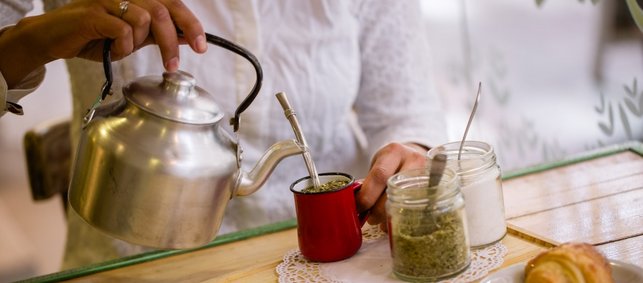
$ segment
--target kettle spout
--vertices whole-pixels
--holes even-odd
[[[278,163],[286,157],[306,152],[308,150],[305,146],[294,140],[284,140],[274,144],[268,149],[250,172],[239,171],[235,195],[240,196],[244,196],[249,195],[255,192],[263,185]]]

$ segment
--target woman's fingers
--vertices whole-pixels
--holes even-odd
[[[177,27],[185,29],[186,39],[195,51],[200,52],[205,52],[204,43],[198,43],[197,37],[201,36],[204,40],[204,34],[200,23],[188,8],[180,0],[132,0],[129,4],[140,7],[148,13],[150,20],[148,29],[151,34],[148,34],[159,47],[165,68],[169,71],[174,71],[178,69],[179,61],[179,41],[177,33]],[[124,14],[123,20],[128,20],[125,16],[129,11]],[[140,28],[145,30],[145,27]]]
[[[373,159],[371,166],[362,186],[362,190],[360,190],[357,196],[358,198],[358,205],[361,212],[372,207],[385,190],[387,179],[397,171],[398,165],[402,162],[402,158],[399,147],[403,145],[397,144],[391,144],[386,146],[376,153]],[[370,218],[374,217],[371,212]]]
[[[78,0],[41,15],[24,18],[4,33],[0,48],[4,51],[8,50],[17,55],[3,61],[11,62],[16,61],[22,63],[19,71],[10,73],[4,69],[5,77],[11,83],[17,82],[36,68],[57,59],[79,57],[97,61],[102,61],[103,42],[107,39],[113,40],[111,48],[112,60],[118,60],[130,54],[141,47],[151,43],[158,44],[167,70],[172,71],[178,69],[179,44],[186,42],[197,52],[202,53],[207,49],[204,32],[200,23],[188,8],[180,0]],[[177,28],[183,30],[184,38],[177,38]]]
[[[170,71],[174,71],[178,69],[179,61],[179,51],[178,47],[179,43],[175,27],[172,20],[171,15],[166,6],[155,0],[141,0],[133,2],[147,11],[151,18],[150,30],[155,42],[160,47],[161,55],[166,70]]]
[[[44,14],[24,20],[25,26],[37,32],[34,38],[36,45],[45,49],[47,55],[54,59],[80,57],[98,61],[102,60],[102,43],[105,38],[113,39],[112,52],[115,61],[129,54],[134,50],[133,31],[129,24],[111,15],[105,8],[101,2],[86,2],[76,2]],[[41,30],[47,30],[46,34]]]
[[[152,42],[148,39],[150,32],[150,28],[152,19],[148,11],[139,6],[134,3],[130,2],[127,6],[127,10],[122,14],[121,20],[126,22],[132,30],[134,51]],[[120,17],[120,9],[118,9],[118,14]]]
[[[387,197],[385,193],[382,193],[375,203],[371,208],[371,213],[367,222],[372,225],[383,223],[385,222],[386,218],[385,208],[385,204],[387,200]]]
[[[426,162],[425,154],[407,145],[396,143],[391,143],[378,151],[374,156],[371,167],[364,181],[362,188],[358,194],[357,198],[360,211],[371,209],[368,223],[375,224],[383,223],[386,218],[385,208],[386,196],[385,192],[387,185],[388,178],[400,171],[424,167]]]
[[[132,30],[133,46],[133,51],[153,42],[158,45],[165,68],[169,71],[178,70],[179,60],[179,50],[178,45],[184,42],[188,43],[195,52],[204,53],[207,49],[203,28],[198,20],[182,1],[176,0],[135,0],[125,1],[103,0],[102,3],[110,14],[118,18],[129,25]],[[177,27],[184,31],[184,40],[177,37]],[[124,44],[119,42],[119,38],[115,38],[115,45]]]
[[[184,35],[185,40],[196,53],[203,53],[207,51],[207,42],[206,42],[204,29],[198,20],[194,15],[185,5],[182,1],[170,0],[161,0],[168,9],[174,22],[175,26],[182,30]]]

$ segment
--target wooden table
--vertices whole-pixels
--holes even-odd
[[[503,187],[509,233],[502,241],[508,247],[508,253],[501,268],[530,259],[547,248],[569,241],[581,241],[593,244],[609,258],[643,266],[643,144],[637,142],[607,148],[574,157],[564,161],[529,168],[504,175]],[[36,282],[68,280],[83,282],[102,282],[125,281],[148,282],[218,282],[222,281],[255,282],[274,282],[278,278],[275,269],[287,251],[297,248],[296,222],[291,220],[246,231],[221,236],[205,247],[191,250],[153,252],[68,271],[37,277],[30,280]]]

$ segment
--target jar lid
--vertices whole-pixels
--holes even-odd
[[[212,124],[217,122],[223,117],[223,113],[215,102],[213,96],[201,88],[196,85],[196,81],[192,75],[183,71],[178,71],[174,72],[165,72],[162,77],[154,76],[149,76],[140,78],[132,82],[123,88],[123,93],[126,99],[140,108],[145,111],[166,119],[178,122],[192,124]]]
[[[427,158],[432,159],[439,154],[443,154],[447,156],[447,166],[454,168],[461,177],[470,176],[478,174],[479,172],[491,167],[496,164],[496,158],[493,147],[487,143],[479,141],[465,141],[462,148],[461,159],[458,160],[458,156],[460,151],[461,142],[452,142],[431,148],[427,153]]]
[[[387,196],[389,200],[396,202],[404,203],[410,205],[417,205],[438,204],[444,201],[449,201],[460,194],[459,183],[459,177],[451,168],[445,168],[438,186],[429,187],[430,175],[425,168],[399,172],[388,179],[387,186]]]

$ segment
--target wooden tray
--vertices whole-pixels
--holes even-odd
[[[547,246],[554,246],[566,242],[585,242],[595,245],[610,258],[643,265],[643,152],[641,144],[637,142],[599,150],[560,162],[536,167],[507,175],[503,181],[503,188],[507,221],[510,233]]]
[[[562,161],[546,164],[508,173],[503,176],[503,187],[510,234],[503,241],[510,251],[503,266],[527,260],[540,252],[545,247],[550,247],[570,239],[585,239],[597,245],[609,258],[632,262],[641,265],[643,238],[640,233],[642,224],[633,221],[641,218],[641,198],[634,199],[641,191],[643,168],[643,144],[637,142],[606,148]],[[212,280],[236,278],[243,282],[250,280],[262,282],[275,280],[274,267],[279,263],[284,252],[297,246],[296,237],[296,221],[294,219],[261,227],[220,236],[209,244],[197,249],[150,252],[65,271],[32,278],[26,282],[55,282],[77,278],[81,281],[113,281],[120,278],[138,281],[195,281],[201,276]],[[554,226],[547,226],[548,217],[555,217],[558,212],[573,216],[576,221],[567,224],[576,229],[586,227],[578,224],[587,219],[600,233],[581,232]],[[547,229],[539,229],[540,225]]]

